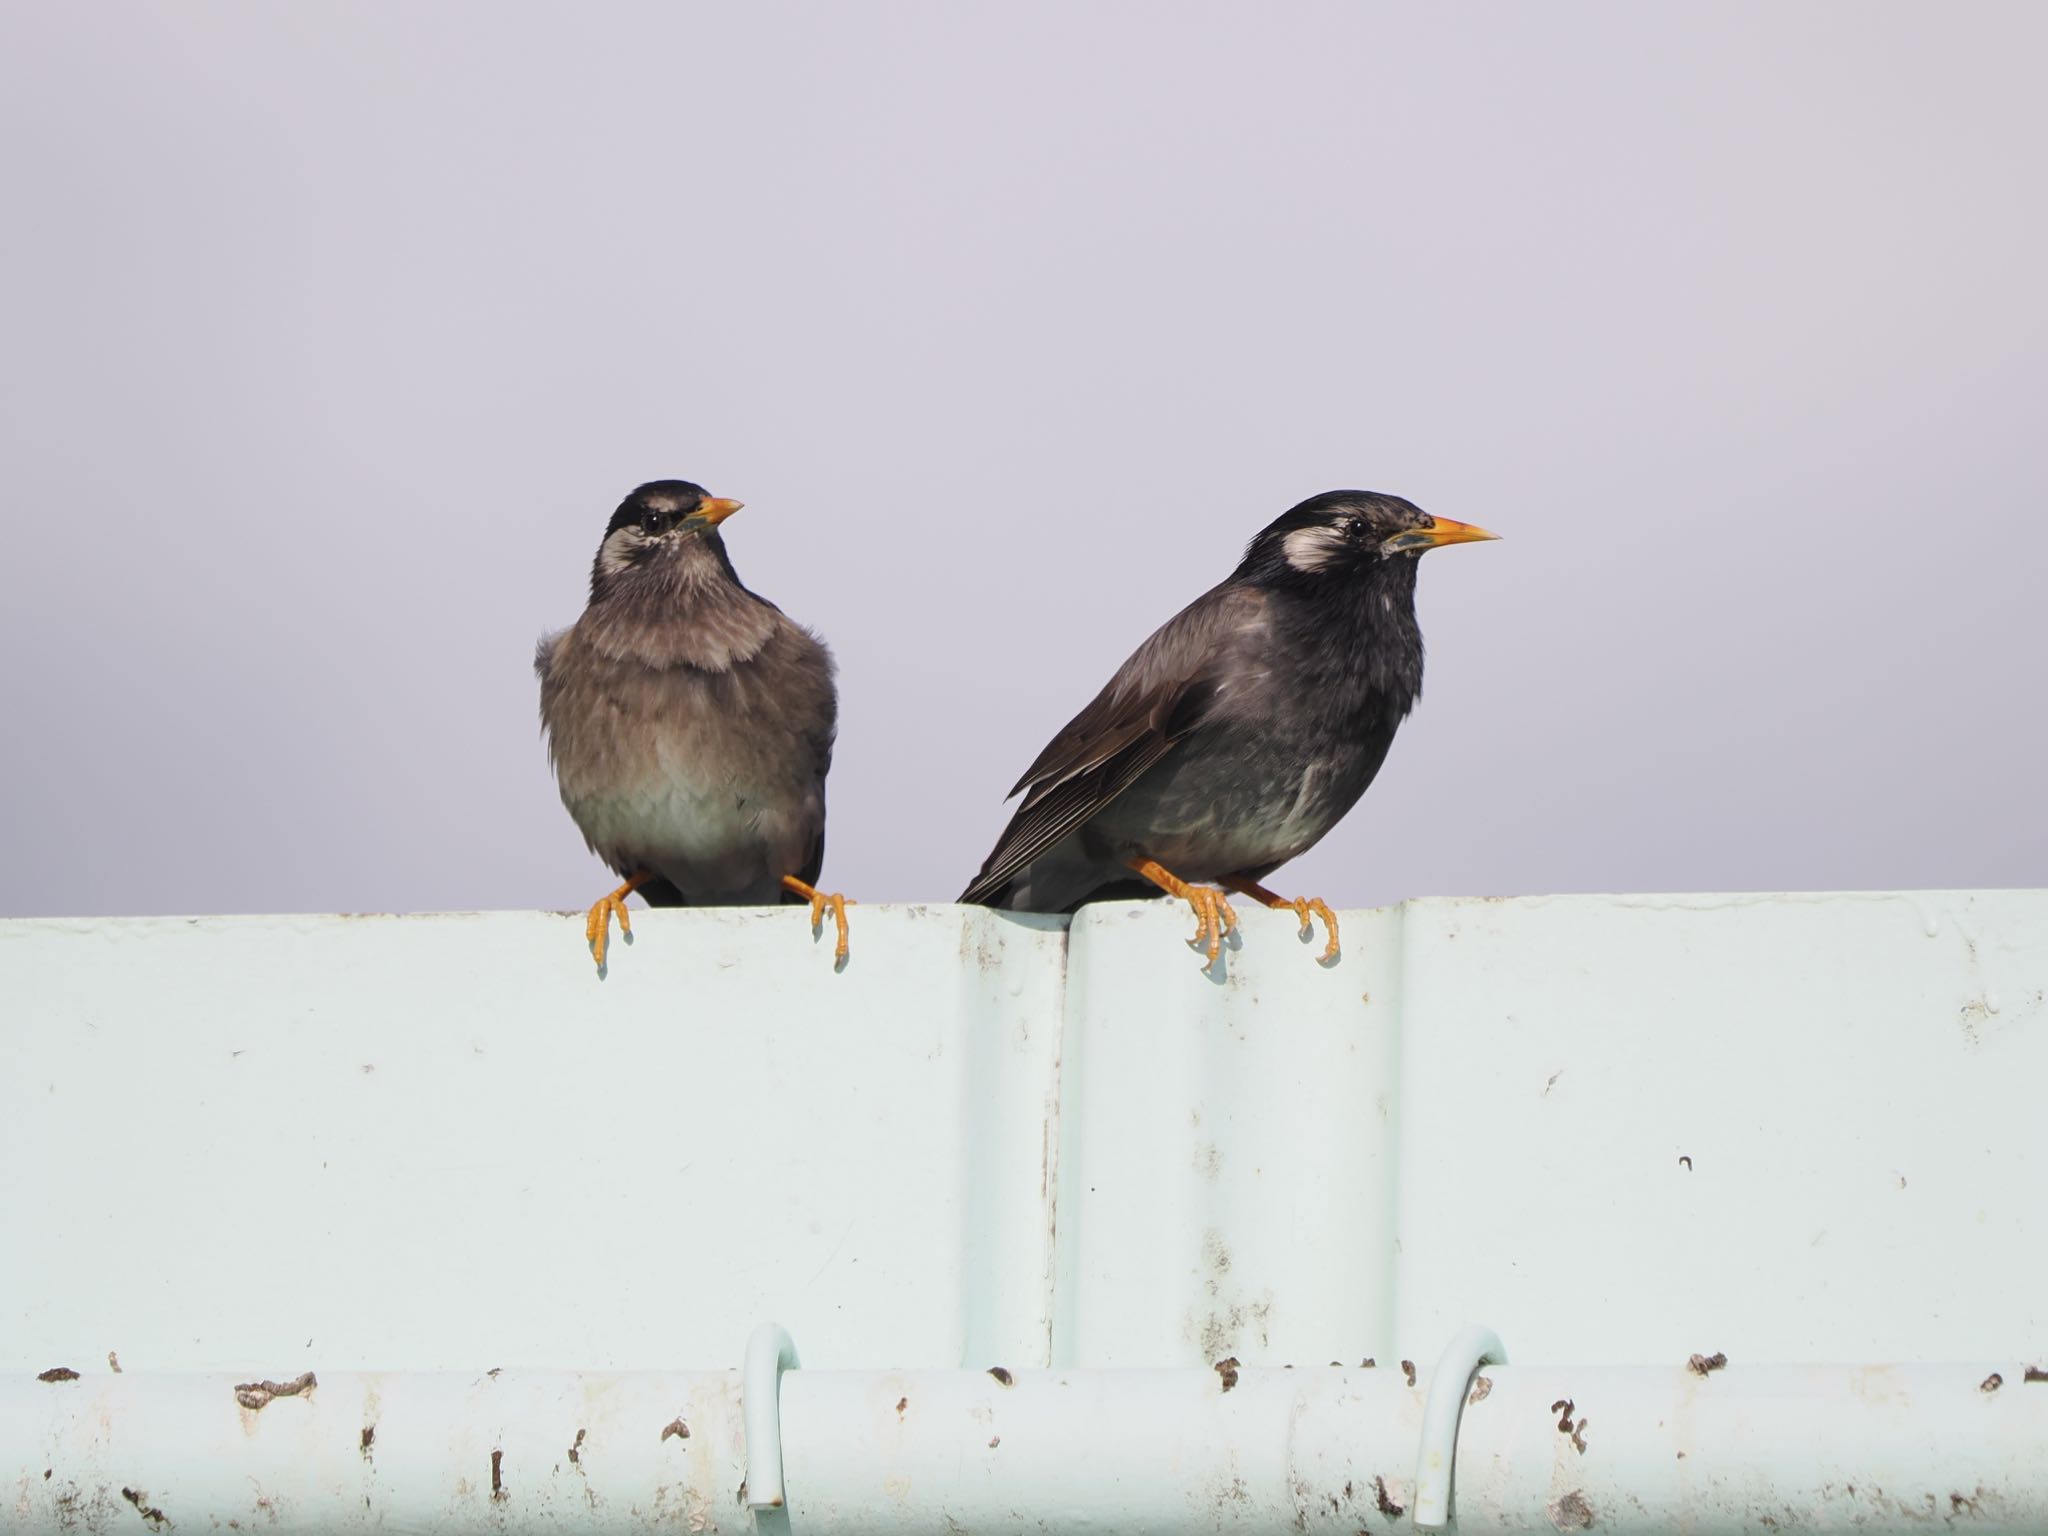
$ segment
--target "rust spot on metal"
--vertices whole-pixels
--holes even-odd
[[[1567,1435],[1575,1449],[1582,1455],[1587,1451],[1584,1433],[1590,1421],[1582,1416],[1574,1423],[1575,1403],[1570,1399],[1561,1399],[1550,1405],[1550,1411],[1560,1414],[1557,1425],[1559,1432]]]
[[[501,1372],[502,1368],[494,1368],[487,1369],[486,1376],[494,1380],[498,1377]]]
[[[1000,1435],[992,1436],[988,1443],[988,1448],[993,1449],[997,1448],[1000,1443]]]
[[[659,1439],[664,1442],[671,1437],[685,1439],[689,1439],[691,1431],[679,1415],[663,1428]]]
[[[1239,1381],[1240,1362],[1233,1356],[1216,1362],[1213,1368],[1221,1379],[1221,1391],[1227,1392],[1233,1389]]]
[[[1480,1375],[1474,1378],[1471,1391],[1468,1400],[1468,1404],[1475,1404],[1485,1399],[1490,1393],[1493,1384],[1490,1378]]]
[[[904,1417],[906,1413],[908,1404],[907,1395],[900,1397],[896,1407],[896,1411],[900,1419]]]
[[[1693,1373],[1702,1377],[1725,1367],[1728,1362],[1724,1352],[1717,1351],[1711,1355],[1694,1354],[1689,1357],[1687,1368]]]
[[[1689,1155],[1680,1155],[1678,1159],[1679,1164],[1688,1172],[1693,1171],[1693,1162]]]
[[[1014,1386],[1014,1378],[1009,1370],[1001,1366],[997,1366],[989,1369],[987,1373],[1002,1386],[1009,1387]]]
[[[1959,1515],[1966,1513],[1974,1517],[1979,1513],[1977,1499],[1966,1496],[1959,1492],[1952,1492],[1950,1496],[1951,1512],[1951,1519]]]
[[[572,1465],[580,1464],[580,1450],[587,1437],[587,1430],[579,1427],[574,1440],[568,1451],[568,1458]]]
[[[37,1377],[38,1381],[48,1383],[71,1381],[80,1379],[80,1373],[68,1367],[54,1367],[41,1372]]]
[[[1591,1528],[1595,1522],[1594,1509],[1581,1491],[1575,1489],[1567,1491],[1546,1508],[1553,1527],[1561,1531],[1565,1531]]]
[[[1372,1369],[1376,1368],[1376,1359],[1373,1357],[1364,1357],[1360,1363],[1360,1369]]]
[[[137,1489],[124,1486],[122,1490],[123,1497],[135,1507],[144,1520],[159,1529],[171,1527],[173,1524],[160,1508],[147,1503],[147,1494]]]
[[[1997,1372],[1993,1372],[1982,1381],[1979,1386],[1979,1392],[1990,1393],[1997,1391],[2003,1384],[2003,1376]]]
[[[502,1449],[494,1449],[491,1454],[491,1498],[495,1501],[504,1501],[508,1496],[502,1479],[502,1463],[504,1454]]]
[[[317,1386],[315,1373],[308,1371],[289,1382],[283,1383],[267,1380],[237,1385],[234,1389],[235,1398],[242,1408],[259,1411],[275,1398],[301,1395]]]
[[[2023,1383],[2048,1383],[2048,1371],[2036,1366],[2030,1365],[2024,1369]]]
[[[1417,1377],[1416,1367],[1412,1361],[1405,1359],[1399,1362],[1407,1384],[1411,1388],[1416,1385]]]
[[[1383,1476],[1376,1476],[1373,1483],[1377,1508],[1381,1514],[1390,1520],[1398,1519],[1405,1513],[1406,1507],[1397,1501],[1391,1496]]]
[[[107,1355],[107,1359],[110,1370],[115,1374],[123,1373],[116,1351],[110,1350]]]
[[[363,1459],[371,1460],[375,1438],[375,1425],[365,1425],[360,1432],[359,1445],[359,1452]]]

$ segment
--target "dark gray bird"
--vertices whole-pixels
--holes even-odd
[[[1236,918],[1222,893],[1196,883],[1210,881],[1298,915],[1306,937],[1314,912],[1328,928],[1327,961],[1339,954],[1338,924],[1321,898],[1283,899],[1259,884],[1272,870],[1311,847],[1340,820],[1371,783],[1422,687],[1423,645],[1413,602],[1419,555],[1442,545],[1496,537],[1480,528],[1431,516],[1400,497],[1343,489],[1302,501],[1253,538],[1235,571],[1147,638],[1091,703],[1053,739],[1010,792],[1025,798],[962,900],[1016,910],[1069,913],[1090,900],[1169,893],[1192,903],[1209,964]]]
[[[634,489],[613,514],[593,564],[589,605],[574,626],[540,641],[535,660],[543,725],[561,797],[590,847],[626,882],[590,907],[586,936],[602,970],[611,915],[631,934],[624,898],[636,889],[650,905],[753,905],[808,901],[816,932],[829,905],[837,928],[836,958],[845,961],[849,939],[844,896],[815,889],[824,851],[825,789],[837,722],[832,660],[821,640],[740,583],[717,529],[742,503],[712,496],[691,482],[663,479]]]

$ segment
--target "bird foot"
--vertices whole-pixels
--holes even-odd
[[[1320,960],[1326,963],[1336,960],[1341,953],[1338,924],[1334,913],[1320,897],[1293,899],[1286,904],[1296,913],[1301,925],[1301,936],[1304,941],[1313,941],[1314,926],[1311,913],[1322,918],[1329,939]]]
[[[622,936],[630,940],[632,932],[628,910],[623,899],[652,877],[652,873],[643,871],[630,878],[614,891],[599,899],[589,910],[586,923],[586,939],[600,973],[604,970],[608,944],[610,919],[616,916]]]
[[[1223,892],[1212,887],[1190,886],[1182,894],[1193,908],[1198,920],[1198,929],[1188,943],[1204,947],[1206,964],[1214,965],[1218,959],[1224,937],[1237,926],[1235,913]]]
[[[1198,920],[1198,929],[1188,943],[1203,946],[1206,967],[1216,964],[1225,936],[1237,926],[1235,913],[1223,892],[1212,887],[1190,884],[1150,859],[1132,859],[1128,867],[1169,894],[1189,903]]]
[[[858,904],[836,892],[822,892],[793,876],[784,876],[781,882],[785,887],[806,899],[810,905],[811,926],[815,937],[821,933],[824,913],[829,906],[836,928],[835,965],[843,965],[849,957],[849,923],[846,912],[848,906]]]
[[[1326,965],[1334,962],[1341,954],[1338,923],[1334,913],[1320,897],[1300,898],[1284,898],[1253,881],[1230,879],[1223,882],[1229,887],[1275,910],[1293,911],[1301,924],[1301,936],[1304,941],[1312,940],[1314,935],[1313,916],[1321,916],[1328,936],[1328,941],[1319,962]]]

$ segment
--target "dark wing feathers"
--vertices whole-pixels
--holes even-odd
[[[1022,869],[1116,799],[1206,717],[1219,696],[1215,669],[1235,636],[1261,619],[1264,599],[1255,590],[1226,587],[1214,588],[1146,639],[1101,692],[1048,744],[1010,793],[1029,791],[977,877],[960,899],[971,903],[990,899]]]

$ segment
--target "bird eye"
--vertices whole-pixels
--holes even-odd
[[[671,514],[665,511],[651,509],[644,513],[642,520],[643,531],[651,535],[659,535],[667,532],[671,524]]]

